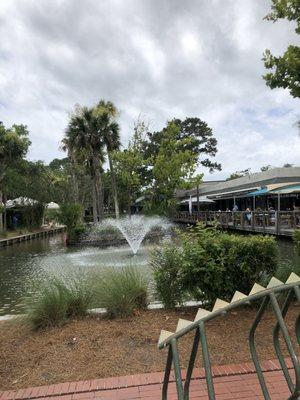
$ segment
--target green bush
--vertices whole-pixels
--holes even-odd
[[[293,239],[298,255],[300,255],[300,230],[295,230],[293,235]]]
[[[22,215],[22,223],[28,230],[40,228],[42,224],[44,213],[45,208],[43,204],[41,203],[35,203],[35,204],[23,206],[20,206],[20,211]]]
[[[59,221],[60,214],[60,210],[58,209],[50,209],[46,208],[44,214],[45,219],[46,219],[50,222],[55,222],[55,223]]]
[[[247,294],[255,282],[259,282],[264,274],[274,274],[278,266],[279,260],[278,248],[274,238],[260,235],[250,236],[246,236],[224,233],[214,228],[206,229],[201,226],[197,226],[193,231],[182,235],[184,257],[182,278],[183,280],[183,287],[190,292],[195,299],[205,301],[211,303],[218,297],[222,298],[229,301],[236,289]]]
[[[150,258],[150,265],[152,268],[156,293],[166,308],[173,308],[178,304],[182,304],[184,296],[180,274],[183,259],[182,250],[170,244],[152,251]]]
[[[26,319],[33,329],[37,329],[58,326],[64,323],[68,318],[82,317],[87,314],[88,309],[91,304],[93,293],[90,287],[84,278],[74,277],[68,277],[68,285],[63,279],[55,278],[50,278],[41,285],[38,290],[34,291],[33,294],[25,299],[25,305]]]
[[[144,309],[147,307],[147,281],[143,276],[139,269],[129,266],[121,268],[111,268],[104,270],[102,274],[97,274],[94,280],[96,287],[95,292],[96,290],[95,300],[98,307],[106,308],[108,314],[111,318],[128,316],[134,314],[134,311]]]
[[[68,239],[71,240],[77,240],[79,235],[83,233],[85,229],[82,223],[82,219],[83,209],[81,204],[73,203],[65,203],[61,204],[58,216],[59,222],[65,225],[67,229]]]
[[[168,248],[167,252],[163,251],[155,255],[156,270],[155,277],[156,288],[161,301],[172,306],[186,297],[212,304],[217,297],[230,301],[236,289],[248,294],[254,282],[260,282],[264,277],[274,274],[279,264],[279,257],[277,245],[274,238],[260,235],[252,236],[244,236],[225,233],[215,227],[207,228],[199,225],[180,235],[183,247],[180,252],[175,246]],[[166,288],[171,288],[174,284],[174,293],[168,293]],[[161,269],[158,267],[161,262]],[[162,268],[166,268],[165,273]]]

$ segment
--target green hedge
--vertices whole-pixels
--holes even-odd
[[[248,294],[254,282],[259,282],[267,275],[274,274],[279,264],[279,257],[277,245],[274,238],[260,235],[246,236],[224,233],[214,228],[205,228],[200,225],[186,233],[180,235],[182,242],[182,248],[180,252],[174,245],[173,250],[169,247],[156,250],[152,255],[151,265],[155,265],[154,272],[154,278],[157,292],[160,299],[169,307],[181,302],[186,297],[209,303],[213,303],[217,297],[230,301],[236,289]],[[165,301],[168,297],[172,298],[172,292],[175,281],[176,289],[174,293],[180,292],[176,301]]]

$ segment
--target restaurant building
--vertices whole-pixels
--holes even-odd
[[[235,210],[244,211],[248,209],[252,211],[261,210],[292,211],[300,211],[300,167],[283,167],[281,168],[275,168],[226,181],[208,181],[204,182],[197,188],[189,190],[177,190],[175,194],[177,202],[181,211],[205,211],[209,210],[214,211],[230,211]]]

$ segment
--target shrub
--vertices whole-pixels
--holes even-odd
[[[134,311],[144,309],[147,307],[147,281],[142,275],[141,271],[131,266],[127,266],[120,268],[111,268],[104,270],[102,274],[96,275],[95,279],[96,291],[96,300],[99,307],[106,308],[108,314],[111,318],[128,316],[134,314]]]
[[[298,255],[300,255],[300,230],[295,230],[293,235],[293,239]]]
[[[33,294],[25,299],[25,305],[26,319],[33,329],[37,329],[58,326],[64,323],[68,318],[81,317],[87,314],[87,312],[92,300],[92,291],[85,280],[73,277],[68,278],[69,283],[67,285],[62,279],[56,278],[50,278],[40,286],[38,290],[33,292]]]
[[[52,209],[46,208],[44,214],[45,219],[46,219],[50,222],[55,222],[55,223],[59,221],[60,217],[60,210],[56,209]]]
[[[40,228],[42,224],[44,213],[45,206],[41,203],[35,203],[35,204],[23,206],[20,207],[20,211],[22,215],[22,224],[27,228],[30,230],[33,229]]]
[[[187,297],[210,304],[214,302],[217,297],[230,301],[236,289],[248,294],[254,282],[259,282],[266,276],[273,275],[279,265],[279,257],[277,245],[274,238],[260,235],[252,236],[244,236],[224,233],[215,227],[205,228],[200,224],[184,233],[180,233],[183,248],[179,251],[174,245],[165,250],[158,251],[154,256],[154,277],[157,291],[161,300],[168,306],[173,306]]]
[[[182,303],[184,294],[180,277],[180,273],[182,265],[182,250],[175,246],[169,244],[163,247],[155,249],[150,256],[150,264],[152,268],[156,293],[166,308],[173,308],[178,304]]]
[[[278,248],[274,238],[260,235],[250,236],[235,235],[221,232],[215,228],[205,229],[200,225],[193,231],[182,235],[184,256],[183,269],[183,287],[191,293],[195,299],[205,301],[212,303],[218,296],[229,301],[236,289],[247,294],[255,281],[259,282],[261,278],[264,274],[274,274],[278,266],[279,260]]]
[[[73,203],[65,203],[60,206],[59,214],[58,217],[60,222],[65,225],[66,225],[68,237],[69,240],[77,240],[78,236],[83,233],[85,229],[82,223],[82,216],[83,210],[81,204]]]

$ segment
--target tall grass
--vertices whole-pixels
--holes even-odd
[[[25,303],[26,321],[30,324],[33,329],[39,329],[62,325],[68,319],[82,317],[87,314],[88,309],[91,304],[93,296],[92,288],[88,284],[84,276],[71,276],[66,279],[55,277],[50,277],[41,284],[37,290],[31,295],[25,299]]]
[[[147,281],[142,275],[141,271],[136,268],[130,266],[121,268],[110,268],[103,271],[92,274],[84,274],[83,272],[66,276],[54,277],[49,277],[42,282],[38,282],[29,295],[24,299],[25,313],[25,320],[34,330],[63,325],[68,319],[75,318],[79,318],[85,316],[90,308],[95,307],[107,308],[108,317],[122,317],[132,315],[136,310],[140,310],[147,307]]]
[[[135,267],[129,266],[119,268],[110,268],[105,270],[100,274],[95,277],[95,299],[98,305],[106,309],[108,314],[111,318],[128,316],[134,314],[135,310],[145,309],[147,306],[147,279],[143,277],[141,271]]]
[[[280,280],[283,282],[287,282],[286,281],[292,272],[293,272],[299,276],[300,276],[300,262],[296,262],[289,262],[281,263],[276,271],[276,272],[275,276]]]

